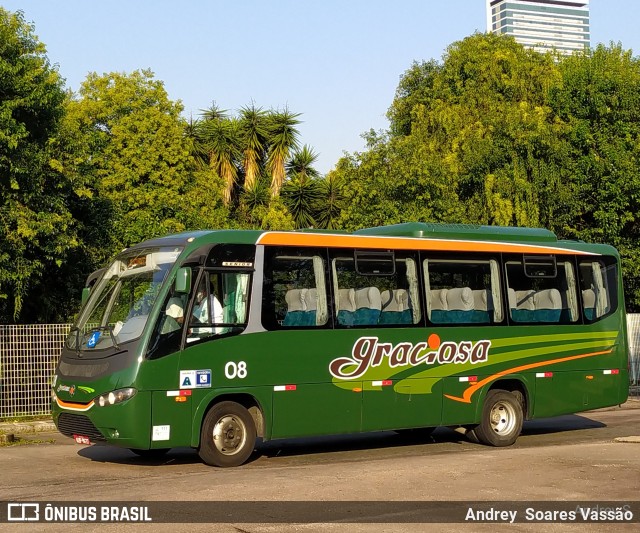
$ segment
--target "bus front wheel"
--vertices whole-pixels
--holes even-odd
[[[471,432],[470,438],[484,444],[499,447],[512,445],[520,434],[523,423],[523,413],[522,404],[514,394],[505,390],[494,389],[488,392],[483,407],[481,421]]]
[[[201,431],[201,440],[199,450],[199,454],[202,460],[207,464],[220,467],[230,467],[242,465],[250,456],[254,449],[256,441],[256,431],[255,424],[251,415],[247,409],[241,405],[230,401],[224,401],[212,407],[204,418]]]

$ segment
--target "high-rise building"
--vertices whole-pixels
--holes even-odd
[[[563,54],[567,54],[587,48],[590,44],[589,13],[588,0],[577,1],[563,0],[486,0],[487,10],[487,31],[499,34],[505,34],[513,36],[515,40],[526,47],[543,52],[554,49]]]

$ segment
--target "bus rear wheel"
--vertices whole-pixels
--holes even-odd
[[[514,394],[505,390],[494,389],[488,392],[484,404],[480,423],[471,432],[470,438],[484,444],[499,447],[512,445],[520,434],[523,423],[523,411],[522,404]]]
[[[199,455],[206,464],[221,467],[230,467],[242,465],[250,456],[254,450],[256,439],[256,431],[255,424],[251,415],[246,408],[239,404],[229,401],[225,401],[213,406],[206,415],[202,425]]]

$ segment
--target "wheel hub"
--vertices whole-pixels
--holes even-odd
[[[509,435],[514,429],[517,418],[516,413],[512,406],[505,402],[497,402],[493,407],[490,414],[490,420],[493,431],[500,435]]]
[[[213,441],[217,449],[223,454],[228,455],[232,455],[238,452],[242,447],[246,439],[246,429],[243,423],[240,419],[230,415],[227,415],[220,418],[213,428]]]

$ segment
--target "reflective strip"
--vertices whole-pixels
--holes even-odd
[[[606,375],[615,375],[619,374],[619,369],[608,369],[610,370],[605,370],[602,372]]]
[[[279,386],[274,386],[274,391],[295,391],[297,387],[296,385],[277,385]]]
[[[465,376],[463,377],[459,377],[459,382],[477,382],[477,376]]]
[[[192,395],[192,391],[189,389],[182,389],[184,390],[180,390],[168,391],[166,393],[167,397],[188,396]]]
[[[372,386],[376,387],[383,386],[389,386],[393,384],[393,381],[391,380],[383,380],[381,381],[372,381]]]
[[[536,377],[539,378],[548,378],[553,377],[553,372],[543,372],[541,373],[536,373]]]

